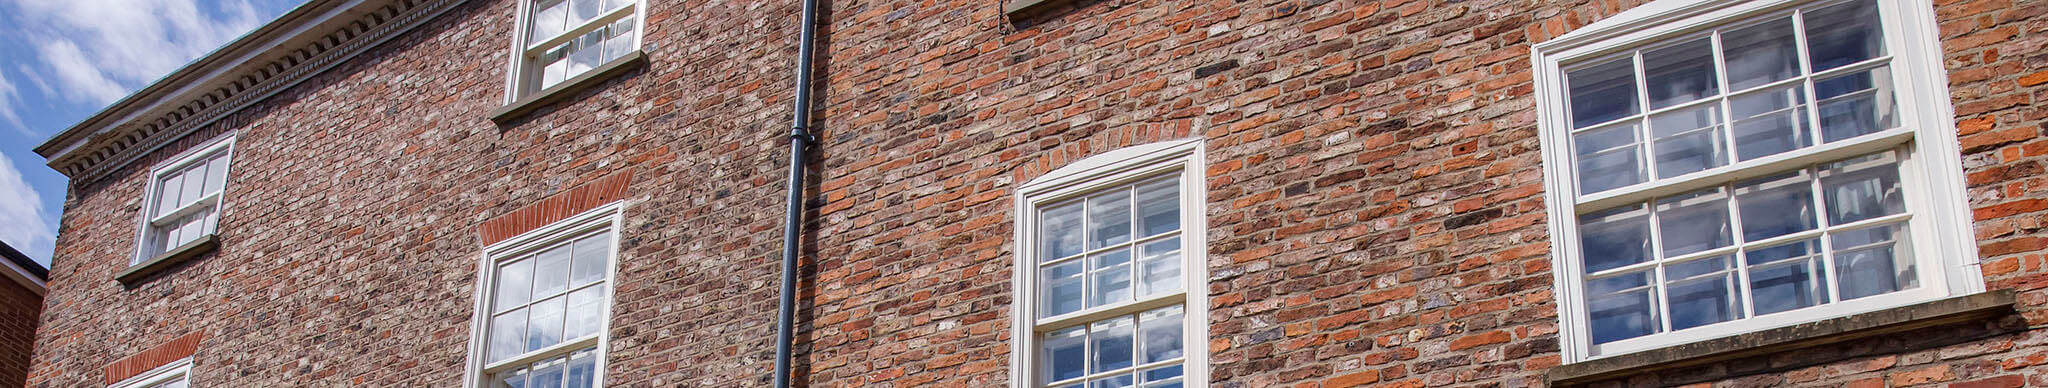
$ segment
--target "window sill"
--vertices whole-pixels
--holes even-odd
[[[144,261],[131,266],[116,276],[116,280],[128,286],[133,286],[154,275],[162,272],[178,264],[194,259],[202,254],[215,250],[219,244],[217,236],[213,234],[207,234],[193,241],[171,249],[163,253]]]
[[[1693,366],[1744,357],[1779,353],[1946,324],[1976,320],[2012,312],[2016,296],[2012,290],[1996,290],[1988,292],[1933,301],[1691,343],[1558,366],[1549,371],[1547,377],[1551,386],[1575,385],[1628,375]]]
[[[520,98],[506,105],[493,110],[489,114],[491,121],[502,124],[515,120],[543,107],[565,99],[598,84],[600,80],[608,79],[647,62],[646,56],[642,50],[635,50],[598,67],[566,80],[550,88]]]

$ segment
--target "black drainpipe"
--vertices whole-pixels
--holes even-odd
[[[817,0],[802,0],[798,63],[795,69],[796,74],[792,126],[790,134],[790,157],[787,207],[784,233],[778,320],[774,388],[788,388],[790,384],[797,269],[802,218],[806,152],[807,146],[817,140],[808,129],[810,118],[811,87]]]

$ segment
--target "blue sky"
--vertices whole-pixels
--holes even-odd
[[[35,146],[125,96],[306,1],[293,0],[0,0],[0,155],[0,240],[48,266],[67,183],[66,178],[52,169],[33,150]]]

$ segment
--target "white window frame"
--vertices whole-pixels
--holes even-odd
[[[464,388],[486,387],[485,381],[491,373],[509,370],[595,346],[595,372],[593,387],[602,387],[605,380],[609,339],[617,286],[615,282],[618,263],[624,254],[618,249],[623,229],[623,212],[627,203],[620,201],[604,205],[487,246],[479,258],[471,331],[464,382]],[[563,342],[497,362],[489,361],[488,346],[492,299],[495,295],[495,270],[500,259],[515,259],[561,243],[571,242],[581,236],[609,230],[612,256],[608,262],[603,282],[605,302],[596,334],[586,338],[564,338]]]
[[[188,387],[198,386],[191,381],[192,357],[186,357],[108,386],[110,388],[145,388],[180,379],[184,379]]]
[[[545,54],[548,48],[572,40],[598,28],[602,28],[622,17],[634,18],[634,47],[636,52],[645,46],[645,40],[647,0],[633,0],[629,5],[615,10],[603,11],[596,17],[582,25],[569,28],[556,37],[543,42],[532,43],[530,31],[535,3],[546,0],[517,0],[515,20],[512,43],[509,49],[507,91],[504,102],[509,104],[527,96],[535,95],[552,88],[540,86],[544,64],[538,63],[538,57]],[[568,86],[576,77],[585,73],[565,75],[563,82],[554,87]],[[602,61],[589,72],[620,59]]]
[[[159,243],[153,233],[159,223],[186,215],[194,209],[205,207],[205,203],[211,202],[216,230],[213,234],[218,234],[218,221],[227,206],[226,194],[233,177],[233,168],[235,135],[230,134],[201,145],[169,159],[154,166],[148,178],[138,217],[138,230],[136,236],[136,247],[128,265],[136,265],[179,246],[165,244],[158,250],[151,249]],[[220,192],[200,201],[196,201],[174,214],[157,216],[162,179],[168,174],[184,169],[215,155],[228,160],[229,169],[224,175]]]
[[[1019,186],[1012,215],[1015,220],[1013,276],[1014,292],[1011,305],[1012,335],[1010,388],[1036,388],[1052,382],[1039,381],[1041,334],[1177,304],[1183,305],[1183,383],[1188,386],[1206,386],[1208,379],[1208,287],[1206,223],[1207,214],[1204,139],[1196,138],[1134,146],[1083,159]],[[1182,253],[1182,291],[1077,311],[1059,316],[1039,318],[1038,233],[1037,220],[1040,207],[1064,202],[1103,190],[1171,175],[1179,176]],[[1145,365],[1133,365],[1132,369],[1143,370]]]
[[[1646,177],[1646,182],[1582,196],[1577,191],[1564,68],[1606,59],[1630,50],[1674,42],[1718,26],[1744,24],[1796,8],[1836,4],[1844,0],[1658,0],[1534,46],[1532,51],[1550,233],[1563,362],[1572,363],[1912,304],[1984,291],[1961,168],[1960,153],[1932,5],[1926,0],[1877,0],[1890,65],[1899,124],[1896,128],[1829,143],[1816,138],[1812,146],[1782,154],[1726,164],[1705,172],[1666,178]],[[1595,351],[1586,314],[1582,259],[1579,252],[1578,215],[1739,180],[1795,170],[1801,167],[1883,151],[1899,152],[1901,188],[1905,187],[1913,258],[1920,280],[1918,288],[1622,340],[1604,344]]]

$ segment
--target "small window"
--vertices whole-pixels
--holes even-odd
[[[109,386],[111,388],[188,388],[192,387],[189,376],[192,363],[190,358],[186,358],[165,365]]]
[[[519,33],[515,38],[516,48],[512,99],[546,90],[639,49],[640,10],[646,6],[638,0],[522,0]]]
[[[1939,107],[1947,101],[1938,56],[1920,44],[1933,39],[1929,8],[1885,0],[1724,2],[1664,0],[1538,46],[1536,63],[1547,93],[1539,95],[1552,217],[1565,221],[1552,223],[1568,362],[1613,355],[1920,302],[1982,290],[1973,268],[1953,125]]]
[[[155,169],[143,205],[142,245],[129,265],[134,265],[206,236],[215,234],[228,175],[232,138],[203,148]]]
[[[618,207],[616,203],[494,245],[483,264],[478,310],[472,357],[480,383],[470,386],[499,388],[556,387],[601,387],[611,294],[611,279],[614,266]]]
[[[1019,347],[1014,362],[1016,387],[1178,387],[1189,381],[1206,381],[1206,285],[1201,193],[1199,140],[1135,147],[1085,160],[1034,181],[1020,189],[1018,287]]]

